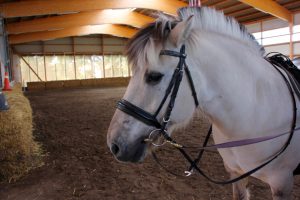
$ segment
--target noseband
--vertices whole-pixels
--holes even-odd
[[[146,124],[158,128],[149,133],[149,138],[145,140],[150,142],[156,146],[160,146],[167,142],[175,146],[190,164],[189,170],[185,172],[187,176],[191,175],[194,169],[205,178],[214,183],[219,184],[231,184],[249,176],[265,166],[274,160],[286,150],[292,139],[295,130],[299,130],[300,128],[295,129],[296,123],[296,109],[297,111],[295,96],[293,90],[298,90],[300,89],[292,84],[293,78],[286,69],[285,66],[274,60],[274,59],[266,57],[266,60],[269,61],[282,77],[286,84],[291,97],[293,108],[293,117],[290,131],[273,136],[242,140],[213,145],[207,147],[208,141],[212,132],[212,127],[211,125],[202,147],[197,147],[200,151],[196,159],[192,159],[184,149],[188,147],[186,147],[177,143],[175,140],[170,137],[167,131],[167,126],[170,121],[170,118],[184,73],[186,74],[196,108],[198,107],[199,103],[191,74],[185,61],[186,57],[185,50],[185,45],[182,45],[179,52],[168,50],[162,50],[159,54],[179,58],[179,61],[175,69],[164,96],[155,113],[152,114],[137,106],[124,99],[120,100],[117,104],[117,108],[125,113]],[[225,181],[217,181],[211,178],[207,175],[197,166],[203,154],[204,150],[215,148],[226,148],[242,146],[262,142],[289,134],[289,136],[282,148],[269,159],[255,168],[233,179]],[[156,118],[170,95],[170,99],[168,105],[161,121],[161,122]],[[160,144],[154,143],[154,132],[159,136],[164,136],[164,143]],[[171,172],[160,164],[154,152],[152,152],[153,157],[158,163],[161,166],[167,171],[175,175],[178,175]],[[287,77],[283,74],[282,70],[286,73]],[[300,100],[300,92],[298,97]]]

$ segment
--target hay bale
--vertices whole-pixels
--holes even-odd
[[[19,178],[25,174],[31,169],[42,165],[41,154],[40,146],[35,142],[32,133],[33,127],[32,116],[32,112],[30,104],[27,98],[23,95],[21,90],[21,86],[16,86],[12,92],[5,92],[10,108],[7,112],[0,112],[0,179],[1,181],[5,180],[10,182],[15,181]]]
[[[38,91],[45,90],[46,85],[45,82],[28,82],[27,85],[28,90],[31,91]]]
[[[81,81],[79,80],[67,80],[65,81],[64,82],[64,88],[80,88],[81,86]]]

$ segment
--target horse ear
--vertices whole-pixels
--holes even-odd
[[[189,36],[190,35],[192,22],[193,14],[186,19],[180,22],[171,30],[170,37],[171,42],[177,47],[178,47],[184,43]]]

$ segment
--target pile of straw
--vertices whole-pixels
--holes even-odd
[[[0,112],[0,181],[7,181],[11,182],[16,180],[25,174],[31,169],[42,165],[41,153],[40,146],[35,142],[32,134],[33,130],[32,112],[30,104],[27,98],[23,94],[21,90],[21,86],[18,85],[14,87],[13,92],[7,92],[5,93],[10,109],[4,112]]]

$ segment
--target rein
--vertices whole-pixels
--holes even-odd
[[[144,141],[152,143],[155,146],[161,146],[168,143],[176,148],[190,164],[188,171],[185,171],[186,176],[190,176],[193,172],[194,169],[201,175],[210,181],[217,184],[228,184],[236,182],[251,175],[271,162],[284,152],[289,145],[292,139],[295,130],[299,130],[300,128],[295,129],[296,123],[296,111],[297,109],[294,91],[300,91],[293,83],[295,82],[294,78],[289,73],[282,64],[278,64],[272,57],[266,58],[279,73],[285,82],[289,91],[291,97],[293,108],[293,119],[292,119],[290,131],[273,136],[268,136],[234,141],[207,146],[210,137],[212,133],[212,127],[211,125],[202,147],[189,147],[179,144],[172,138],[168,134],[167,128],[177,95],[184,73],[186,74],[188,81],[196,107],[198,107],[199,103],[191,74],[185,61],[186,57],[185,50],[185,45],[182,45],[179,52],[168,50],[161,50],[160,55],[170,56],[179,58],[179,61],[175,69],[170,82],[166,90],[163,98],[155,113],[152,114],[136,106],[124,99],[120,100],[117,104],[117,108],[127,114],[146,124],[157,128],[150,132],[149,137]],[[199,161],[200,161],[205,150],[211,149],[243,146],[266,141],[280,137],[289,134],[289,136],[286,142],[281,149],[268,160],[257,167],[235,178],[225,181],[217,181],[212,179],[201,170],[198,166]],[[184,150],[190,148],[198,148],[200,151],[196,159],[192,159],[190,155]],[[157,117],[166,101],[169,96],[171,96],[161,122],[158,121]],[[154,152],[152,152],[154,160],[165,170],[174,175],[178,175],[170,171],[163,166],[162,166]],[[162,143],[155,143],[155,138],[160,136],[163,136],[164,140]],[[287,75],[287,77],[280,71],[283,70]],[[290,78],[290,81],[286,78]],[[298,98],[300,99],[300,94]]]

